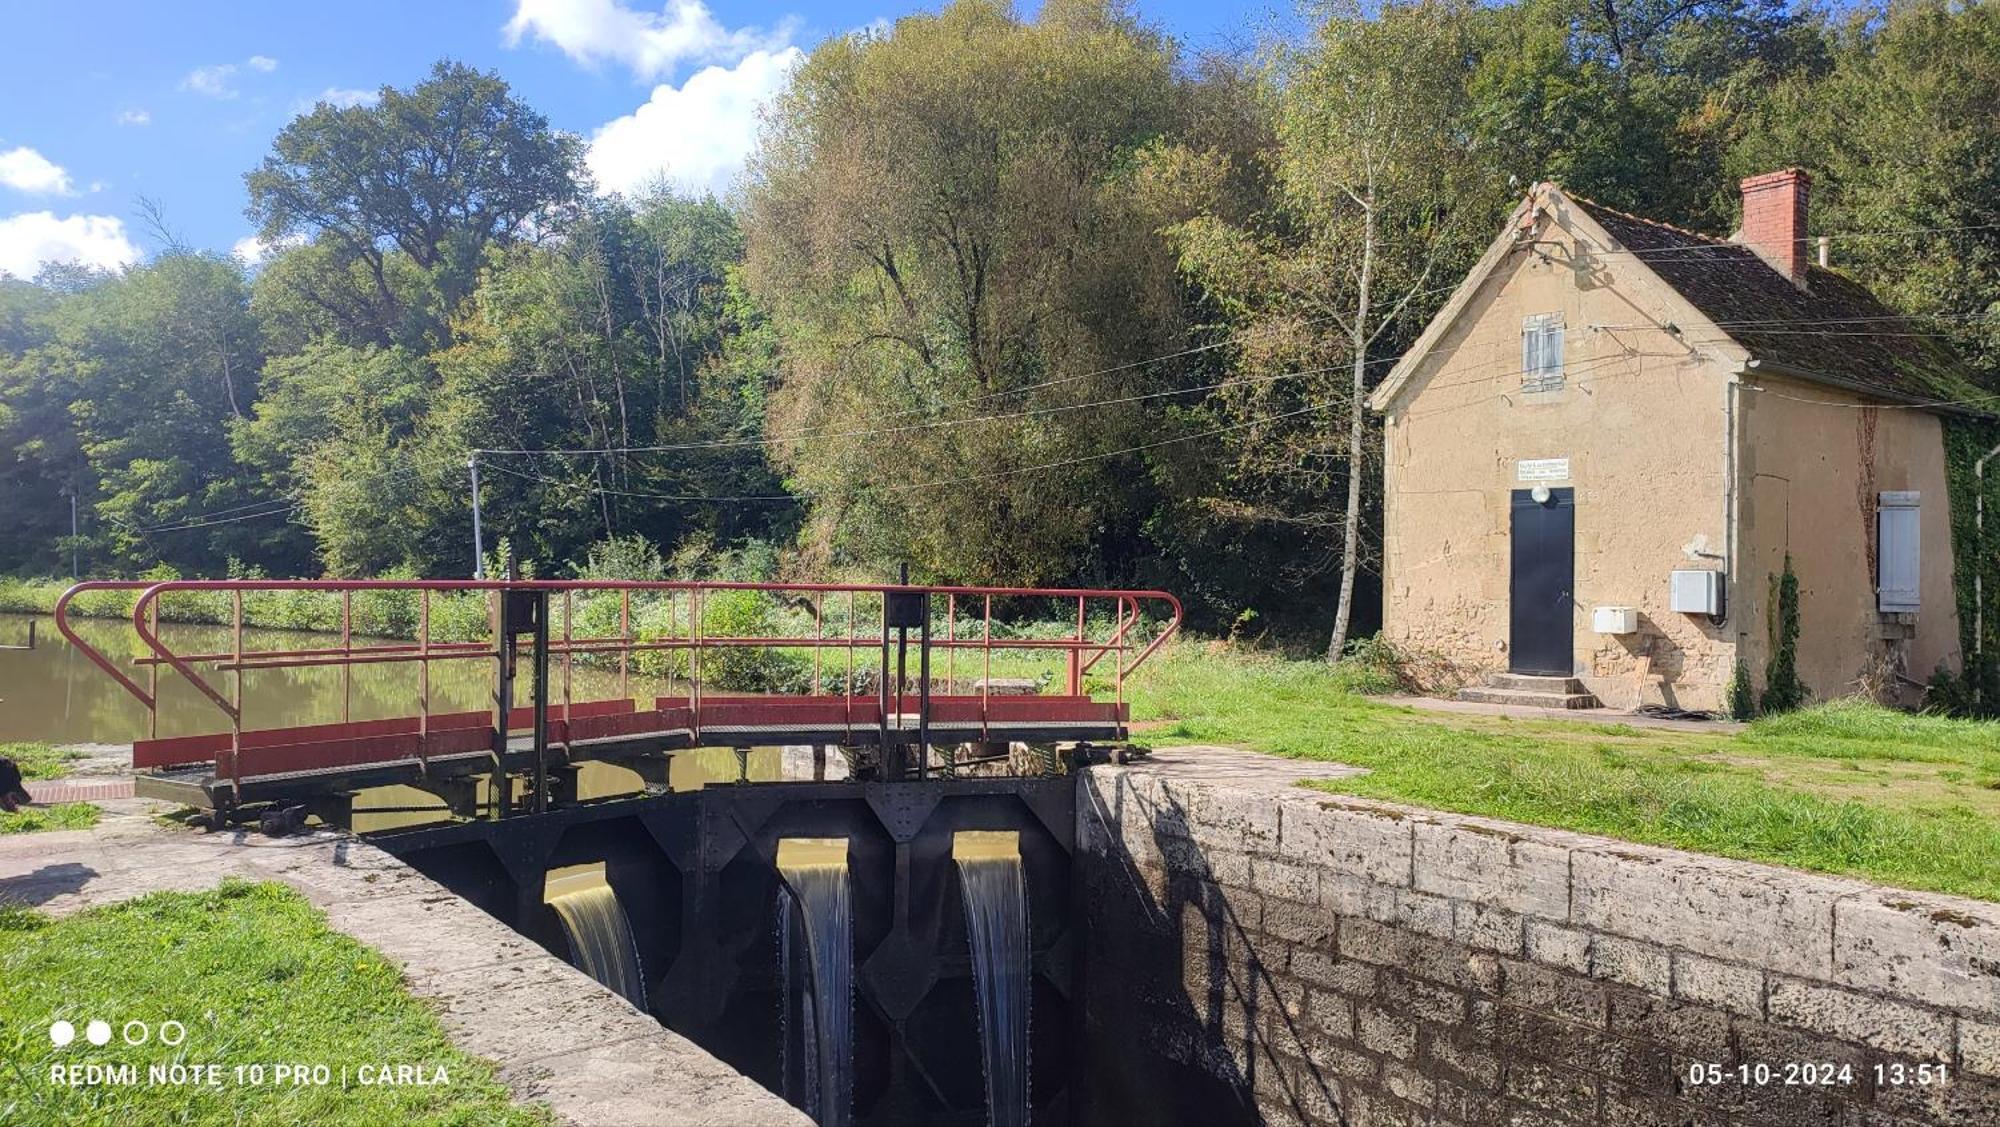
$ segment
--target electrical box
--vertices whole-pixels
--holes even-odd
[[[1673,612],[1719,616],[1724,613],[1724,574],[1715,570],[1675,570],[1671,573],[1670,596],[1670,607]]]
[[[1638,612],[1635,607],[1601,606],[1593,609],[1593,629],[1595,633],[1609,635],[1630,635],[1638,632]]]

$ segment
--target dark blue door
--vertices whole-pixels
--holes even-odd
[[[1573,674],[1574,489],[1550,489],[1547,501],[1536,502],[1530,490],[1514,490],[1511,505],[1510,671],[1515,673],[1569,676]]]

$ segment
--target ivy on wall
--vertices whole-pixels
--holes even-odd
[[[1793,568],[1791,555],[1787,552],[1782,575],[1771,576],[1772,593],[1768,626],[1772,653],[1765,670],[1765,686],[1760,703],[1762,713],[1776,713],[1794,710],[1807,702],[1808,690],[1798,676],[1796,665],[1797,644],[1800,630],[1799,584]]]
[[[1980,696],[1985,712],[2000,712],[2000,456],[1988,463],[1984,484],[1988,514],[1985,545],[1981,545],[1975,523],[1979,481],[1974,472],[1977,460],[2000,444],[2000,420],[1947,417],[1943,420],[1954,563],[1954,585],[1965,674],[1962,685],[1947,676],[1933,679],[1933,694],[1941,698],[1927,703],[1955,711],[1969,710],[1975,695]],[[1975,576],[1983,576],[1985,591],[1985,656],[1983,669],[1975,659],[1976,636]]]

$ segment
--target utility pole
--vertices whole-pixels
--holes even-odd
[[[79,532],[77,495],[73,490],[68,490],[71,514],[72,578],[73,582],[79,577],[78,554],[78,540]]]
[[[474,547],[474,579],[483,579],[483,545],[481,523],[479,475],[477,463],[477,449],[470,453],[467,463],[470,475],[471,506]]]

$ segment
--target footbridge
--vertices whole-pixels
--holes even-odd
[[[145,706],[149,734],[132,746],[138,793],[192,805],[224,821],[268,806],[333,801],[371,787],[403,783],[443,796],[462,815],[493,819],[549,810],[572,794],[576,769],[592,760],[626,766],[663,790],[671,756],[694,749],[805,745],[845,748],[858,778],[890,782],[953,776],[971,759],[1003,757],[1008,746],[1116,742],[1127,736],[1126,679],[1179,629],[1183,608],[1165,591],[859,584],[564,580],[241,580],[87,581],[70,588],[54,607],[57,628],[72,646]],[[254,671],[334,669],[345,680],[357,667],[387,664],[409,668],[409,709],[399,716],[355,718],[345,692],[321,722],[265,726],[245,707],[244,676]],[[317,593],[338,616],[338,636],[291,636],[274,645],[265,631],[246,631],[245,606],[303,591]],[[491,707],[478,712],[434,709],[433,674],[444,663],[480,663],[488,673]],[[83,600],[129,600],[130,644],[109,653],[82,638],[71,620]],[[160,734],[161,679],[184,678],[216,721],[208,732]],[[172,621],[196,617],[228,626],[230,646],[196,651],[173,643]],[[793,683],[728,692],[737,673],[780,659]],[[401,618],[399,637],[368,636],[356,628],[356,602]],[[588,668],[599,687],[614,672],[616,690],[578,700],[576,671]],[[1009,626],[1030,617],[1045,623],[1054,612],[1065,625],[1054,631]],[[1004,671],[1038,666],[1041,678],[996,677],[996,660]]]

